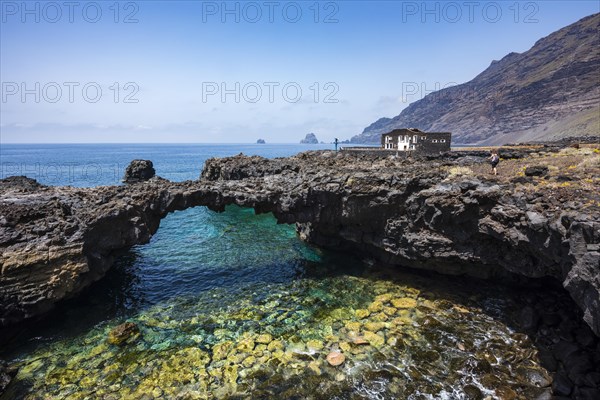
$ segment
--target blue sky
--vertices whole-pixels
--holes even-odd
[[[261,137],[272,143],[297,142],[311,131],[322,141],[351,138],[381,116],[393,117],[409,104],[435,89],[468,81],[504,55],[528,50],[537,40],[588,15],[599,12],[599,1],[459,1],[455,2],[369,1],[262,1],[250,2],[170,1],[26,2],[1,0],[0,5],[0,79],[2,83],[0,143],[103,142],[252,142]]]

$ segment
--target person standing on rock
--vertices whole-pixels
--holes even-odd
[[[497,175],[497,166],[500,160],[499,156],[497,152],[498,151],[491,151],[491,155],[490,155],[489,159],[491,162],[492,171],[490,172],[493,173],[495,175]]]

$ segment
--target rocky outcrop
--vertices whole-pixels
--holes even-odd
[[[140,336],[140,332],[139,328],[135,323],[131,322],[127,322],[117,326],[110,331],[108,337],[108,342],[111,344],[120,346],[125,344],[134,342]]]
[[[2,394],[13,378],[17,372],[16,368],[12,368],[4,361],[0,359],[0,395]]]
[[[57,301],[71,297],[93,282],[101,278],[112,264],[116,250],[147,242],[159,226],[159,221],[167,212],[197,204],[180,203],[186,189],[185,185],[174,187],[167,181],[156,178],[146,182],[123,186],[82,189],[67,187],[45,187],[23,176],[0,181],[0,263],[1,267],[0,284],[0,324],[7,325],[44,312],[50,309]]]
[[[123,181],[127,183],[143,182],[155,176],[155,170],[151,161],[147,160],[133,160],[126,169]]]
[[[319,142],[315,134],[313,133],[309,133],[305,136],[306,137],[299,142],[302,144],[318,144]]]
[[[259,157],[240,156],[207,160],[200,180],[176,183],[155,177],[146,182],[123,186],[80,189],[68,187],[46,187],[26,178],[13,178],[0,181],[0,261],[2,268],[0,279],[0,320],[4,326],[41,313],[58,301],[72,296],[103,275],[112,264],[117,250],[148,241],[167,212],[204,205],[221,212],[229,204],[252,207],[259,213],[272,212],[280,223],[296,223],[301,238],[323,247],[352,251],[388,264],[433,270],[446,274],[464,274],[486,278],[523,276],[531,278],[552,277],[561,282],[584,312],[584,318],[596,334],[600,334],[600,200],[598,186],[598,154],[588,151],[589,161],[581,160],[581,168],[559,172],[582,182],[580,186],[564,185],[552,173],[545,177],[531,177],[524,183],[502,171],[512,165],[516,171],[523,171],[527,160],[522,154],[545,151],[535,155],[536,162],[549,164],[555,157],[544,148],[513,152],[516,159],[508,160],[511,151],[501,152],[500,178],[488,175],[489,166],[481,164],[483,157],[454,153],[435,158],[411,159],[324,151],[303,153],[293,157],[269,160]]]

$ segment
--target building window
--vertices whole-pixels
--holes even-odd
[[[432,142],[432,143],[436,143],[439,141],[437,139],[433,139]]]
[[[445,143],[447,141],[445,139],[441,139],[440,141],[441,143]]]
[[[416,142],[417,142],[418,136],[416,135],[413,136],[413,141]]]

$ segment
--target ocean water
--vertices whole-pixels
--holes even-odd
[[[374,262],[310,246],[298,239],[294,226],[277,224],[272,214],[255,215],[253,210],[230,206],[221,214],[200,207],[167,215],[150,243],[124,251],[106,277],[75,299],[65,302],[37,324],[23,326],[18,335],[0,347],[0,357],[20,369],[15,379],[1,399],[150,399],[154,398],[351,399],[460,399],[484,397],[503,398],[512,393],[530,399],[544,391],[527,381],[531,373],[546,374],[539,364],[535,344],[519,331],[514,319],[523,304],[558,295],[527,290],[523,292],[469,280],[386,269]],[[203,162],[210,157],[245,153],[270,157],[291,155],[306,149],[328,148],[332,146],[281,145],[1,145],[2,177],[17,174],[29,175],[43,183],[82,186],[118,184],[128,162],[136,157],[153,160],[158,175],[174,180],[197,179]],[[121,345],[109,342],[110,331],[123,322],[135,323],[139,331]],[[332,354],[345,357],[341,365],[331,366],[327,358]]]
[[[266,157],[283,157],[292,155],[302,151],[322,149],[334,149],[332,144],[303,145],[296,144],[119,144],[0,144],[0,179],[15,175],[23,175],[36,179],[42,183],[50,185],[66,185],[85,187],[120,184],[126,166],[134,159],[147,159],[152,161],[158,176],[174,181],[180,181],[197,179],[205,160],[212,157],[222,157],[231,156],[241,153],[248,155],[258,155]]]

